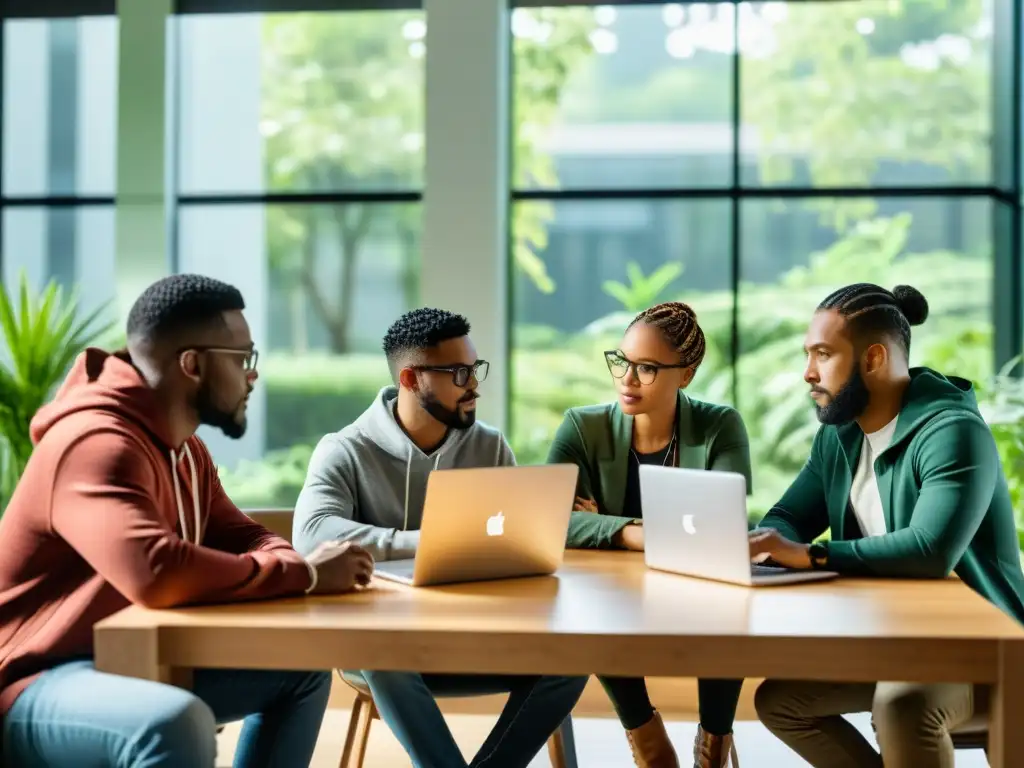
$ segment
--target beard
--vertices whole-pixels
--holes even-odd
[[[863,413],[869,403],[870,395],[859,369],[855,366],[849,378],[834,395],[823,388],[817,387],[812,387],[812,392],[827,394],[830,398],[826,405],[822,406],[815,403],[815,408],[818,420],[823,424],[836,426],[846,424],[853,421]]]
[[[232,439],[239,439],[245,434],[247,426],[247,420],[244,413],[240,418],[237,414],[243,403],[239,403],[234,410],[228,410],[218,406],[215,401],[212,390],[205,379],[196,394],[195,407],[201,424],[207,425],[218,429],[228,437]]]
[[[476,410],[461,412],[458,407],[451,409],[442,404],[432,392],[421,392],[418,397],[420,404],[427,413],[439,422],[447,427],[460,430],[468,429],[476,422]],[[474,392],[467,392],[467,394],[458,401],[460,404],[475,401],[479,396]]]

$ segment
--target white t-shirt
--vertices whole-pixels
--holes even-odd
[[[855,475],[851,486],[850,501],[859,525],[864,536],[875,536],[887,533],[883,508],[874,468],[874,461],[891,443],[899,416],[872,434],[865,434]]]

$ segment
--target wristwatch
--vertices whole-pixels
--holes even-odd
[[[811,563],[812,569],[823,569],[828,565],[829,550],[827,542],[815,542],[810,545],[808,549],[808,553]]]

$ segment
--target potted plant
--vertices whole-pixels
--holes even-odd
[[[114,326],[112,322],[101,322],[107,305],[102,305],[83,319],[79,319],[79,301],[74,293],[67,297],[59,285],[52,280],[39,294],[31,290],[26,275],[21,272],[16,302],[9,285],[0,285],[0,331],[5,348],[0,355],[0,512],[5,508],[33,449],[30,433],[30,423],[37,410],[48,400],[77,356]]]

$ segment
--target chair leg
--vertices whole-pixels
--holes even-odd
[[[578,764],[575,747],[574,735],[571,716],[568,716],[548,740],[548,752],[552,768],[578,768]]]
[[[356,698],[353,704],[345,744],[338,768],[362,768],[368,744],[368,739],[372,722],[378,715],[373,700],[360,694]]]

